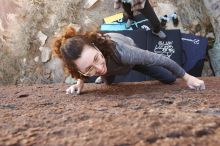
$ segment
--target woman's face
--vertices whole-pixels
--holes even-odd
[[[87,45],[86,44],[83,48],[81,55],[81,57],[80,57],[76,60],[74,62],[79,70],[79,73],[83,74],[85,76],[100,76],[106,74],[107,72],[106,62],[104,57],[100,51],[94,46],[94,47]]]

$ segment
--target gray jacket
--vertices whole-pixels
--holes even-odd
[[[181,67],[174,61],[169,58],[162,55],[158,54],[145,50],[141,49],[137,47],[132,39],[121,34],[117,33],[107,33],[111,38],[111,40],[115,43],[116,47],[116,51],[115,52],[116,58],[108,58],[107,67],[108,70],[106,75],[102,77],[106,77],[114,75],[123,74],[125,74],[126,73],[136,65],[158,66],[161,66],[165,68],[171,72],[178,77],[180,77],[184,76],[185,72],[183,68]]]

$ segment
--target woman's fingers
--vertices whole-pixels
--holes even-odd
[[[72,86],[71,86],[67,89],[66,90],[66,94],[71,94],[72,90],[71,92],[72,88]]]
[[[75,86],[71,89],[71,94],[72,94],[76,93],[77,89]]]
[[[205,89],[205,85],[203,80],[199,80],[199,82],[197,86],[198,88],[198,90],[204,90]]]
[[[70,86],[66,91],[66,94],[73,94],[77,93],[77,95],[79,91],[80,92],[77,87],[73,85],[74,86]]]
[[[196,81],[198,82],[193,82],[190,84],[189,85],[190,90],[191,89],[200,90],[205,90],[205,86],[204,81],[200,80]]]
[[[201,90],[205,90],[206,88],[204,82],[203,83],[201,86]]]
[[[196,88],[192,85],[188,85],[190,89],[194,89]]]
[[[81,90],[80,88],[77,88],[76,91],[77,94],[80,94]]]
[[[194,87],[197,88],[201,87],[200,86],[200,83],[196,82],[195,84],[194,82]]]

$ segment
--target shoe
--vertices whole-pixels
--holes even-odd
[[[179,23],[178,17],[177,16],[175,11],[172,15],[172,18],[173,24],[176,28],[177,27]]]
[[[104,83],[104,82],[101,76],[99,76],[95,81],[96,84],[99,84]]]
[[[127,29],[129,29],[131,26],[133,22],[134,24],[134,20],[130,19],[128,19],[126,24],[125,27]]]
[[[166,26],[166,24],[168,20],[168,16],[166,15],[165,15],[160,18],[161,22],[160,20],[161,27],[165,28]]]
[[[162,39],[165,39],[166,38],[166,34],[162,31],[160,31],[157,33],[156,34],[153,30],[152,33]]]

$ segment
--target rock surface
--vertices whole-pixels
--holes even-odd
[[[208,0],[210,1],[203,0],[206,7],[207,8],[207,12],[210,17],[211,22],[215,33],[215,42],[213,48],[209,50],[210,60],[211,63],[215,74],[216,76],[220,76],[220,63],[219,65],[220,59],[220,1],[212,0]]]
[[[60,145],[89,146],[93,145],[108,146],[128,146],[133,145],[137,146],[152,145],[156,146],[183,145],[208,146],[220,145],[220,89],[220,77],[211,77],[209,78],[202,78],[205,80],[207,89],[204,91],[193,91],[188,89],[183,81],[179,80],[173,85],[165,85],[156,81],[152,81],[137,83],[126,83],[116,84],[109,87],[107,86],[91,84],[86,84],[83,94],[79,96],[69,95],[65,95],[65,89],[69,86],[65,84],[36,85],[30,86],[25,85],[9,86],[0,86],[0,145],[8,146],[17,145],[23,146],[36,145],[52,146]]]

